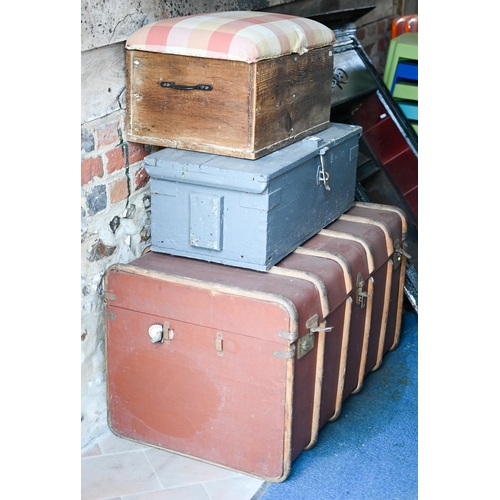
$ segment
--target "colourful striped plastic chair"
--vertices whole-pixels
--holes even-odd
[[[405,116],[410,122],[416,133],[418,134],[418,31],[414,32],[407,31],[392,38],[390,44],[383,79],[384,82]],[[410,20],[411,16],[405,16],[406,19],[398,23],[398,19],[393,20],[393,33],[398,29],[411,29],[410,25],[406,24],[406,27],[401,28],[402,24],[406,23]]]
[[[397,67],[399,62],[414,61],[418,63],[418,33],[405,33],[395,38],[392,39],[390,43],[383,79],[388,89],[391,89]]]

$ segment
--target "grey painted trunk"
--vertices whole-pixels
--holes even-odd
[[[362,129],[357,126],[332,123],[328,129],[256,160],[249,160],[167,148],[146,157],[144,166],[151,178],[151,224],[152,250],[165,253],[262,271],[266,271],[319,231],[349,209],[354,203],[355,182],[359,139]]]

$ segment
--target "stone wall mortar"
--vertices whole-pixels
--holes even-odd
[[[87,216],[83,225],[81,251],[81,300],[82,304],[81,321],[81,357],[82,425],[82,447],[99,434],[106,423],[104,333],[105,335],[104,314],[104,276],[110,266],[117,263],[127,263],[140,256],[150,244],[150,236],[149,185],[140,189],[125,200],[107,207],[107,209],[93,216]],[[114,234],[109,224],[120,218],[120,223]]]
[[[84,448],[103,432],[107,425],[105,359],[104,275],[110,266],[117,263],[127,263],[141,255],[150,244],[150,196],[148,178],[143,166],[145,156],[158,148],[129,143],[123,140],[124,111],[120,111],[82,125],[81,250],[81,417],[82,421],[81,444]],[[113,203],[112,188],[117,182],[126,186],[124,197]],[[91,170],[98,175],[83,175],[83,170],[91,158],[103,168]],[[110,165],[110,154],[119,160],[115,166]],[[121,149],[125,154],[120,157]]]

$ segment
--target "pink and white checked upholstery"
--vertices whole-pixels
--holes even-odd
[[[290,15],[247,11],[231,11],[192,15],[162,20],[145,26],[130,35],[126,43],[127,49],[209,58],[235,60],[250,63],[293,53],[302,54],[311,49],[331,45],[336,42],[333,31],[320,23],[309,19]]]

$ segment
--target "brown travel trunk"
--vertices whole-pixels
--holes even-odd
[[[322,426],[339,415],[343,400],[361,387],[363,378],[379,354],[395,346],[397,334],[388,329],[399,329],[398,304],[385,305],[388,297],[402,298],[400,291],[382,289],[383,298],[378,301],[374,277],[384,273],[386,287],[396,283],[394,265],[388,280],[387,262],[395,259],[396,251],[387,258],[389,247],[386,233],[403,238],[403,219],[391,209],[356,204],[346,215],[357,220],[340,220],[333,223],[265,273],[151,252],[128,264],[118,264],[111,267],[105,276],[107,388],[109,427],[117,435],[274,482],[288,478],[293,460],[304,450],[314,445]],[[370,347],[370,327],[374,330],[374,347]],[[384,331],[378,324],[380,318],[386,318]],[[380,302],[385,313],[374,313]],[[399,226],[392,222],[391,214],[399,219]]]
[[[126,50],[126,87],[127,91],[126,122],[127,141],[250,159],[256,159],[327,128],[330,120],[331,81],[333,68],[333,52],[332,45],[311,50],[300,56],[293,54],[249,64],[241,61],[214,59],[132,50]],[[187,91],[163,88],[159,83],[167,81],[208,83],[214,87],[211,92]]]
[[[339,219],[365,225],[378,227],[383,232],[386,242],[387,258],[384,257],[374,273],[375,283],[380,282],[381,286],[380,293],[374,293],[374,301],[370,332],[374,331],[379,333],[370,336],[365,372],[379,368],[384,354],[397,347],[399,342],[403,305],[403,299],[406,262],[409,255],[405,252],[407,232],[407,221],[404,212],[396,207],[380,204],[371,203],[355,202],[354,206]],[[357,234],[361,234],[361,226],[358,226]],[[385,299],[381,301],[382,295]],[[375,342],[376,337],[379,342]]]

